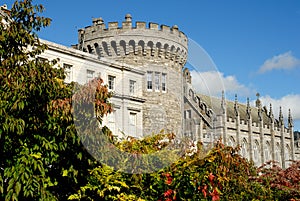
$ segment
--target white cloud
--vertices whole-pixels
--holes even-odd
[[[260,97],[260,101],[261,100],[263,105],[267,106],[267,107],[269,111],[269,107],[270,103],[272,104],[272,108],[274,112],[275,117],[278,118],[280,105],[282,107],[282,111],[285,118],[287,119],[288,115],[288,109],[291,109],[292,116],[294,120],[300,120],[300,109],[299,105],[300,101],[300,94],[290,94],[277,99],[275,99],[269,96],[266,96]]]
[[[237,94],[246,96],[250,94],[250,90],[245,86],[238,82],[238,81],[235,76],[230,75],[228,76],[224,76],[224,74],[218,71],[196,72],[198,71],[192,70],[191,72],[192,80],[192,84],[195,89],[197,92],[206,94],[214,96],[219,96],[223,90],[228,94],[233,94],[237,93]]]
[[[266,60],[259,70],[259,73],[263,73],[267,71],[270,71],[274,69],[282,69],[287,70],[292,69],[298,66],[300,66],[300,60],[292,55],[291,51],[288,52],[284,53],[283,53]]]

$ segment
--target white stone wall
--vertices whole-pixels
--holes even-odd
[[[114,62],[104,58],[100,59],[95,55],[93,55],[77,50],[53,43],[48,41],[42,40],[42,42],[48,45],[49,49],[40,55],[40,57],[50,60],[59,59],[57,65],[54,67],[62,67],[66,64],[71,66],[69,79],[64,80],[67,82],[73,81],[82,84],[87,83],[88,79],[87,70],[94,72],[93,76],[94,78],[99,76],[104,80],[104,84],[108,84],[108,76],[115,76],[115,88],[113,91],[114,94],[110,101],[114,106],[114,114],[104,118],[103,125],[110,126],[114,130],[113,134],[119,137],[123,137],[123,133],[127,135],[132,135],[132,127],[129,122],[130,114],[136,114],[134,137],[142,137],[142,130],[143,126],[142,121],[142,105],[143,103],[141,86],[143,86],[143,81],[144,71],[138,71],[127,65],[126,66],[119,64],[121,63]],[[129,93],[129,80],[133,80],[136,81],[136,91],[133,95]]]

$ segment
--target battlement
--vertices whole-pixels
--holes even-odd
[[[118,22],[108,22],[108,26],[107,28],[102,18],[93,18],[93,25],[84,28],[78,31],[79,36],[78,49],[103,57],[123,58],[130,58],[132,61],[132,56],[138,57],[139,62],[145,58],[149,63],[149,57],[152,57],[154,62],[172,62],[181,66],[182,66],[186,63],[188,47],[187,46],[188,40],[185,34],[179,30],[177,26],[175,25],[171,27],[150,22],[147,27],[145,22],[141,22],[137,21],[133,27],[132,18],[130,14],[127,14],[120,28]]]

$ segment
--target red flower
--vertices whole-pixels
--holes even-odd
[[[220,196],[216,189],[216,187],[211,194],[210,192],[210,194],[212,197],[212,201],[219,201],[220,200]]]
[[[169,197],[173,192],[173,190],[169,189],[164,193],[164,197]]]
[[[208,178],[210,182],[211,184],[212,182],[213,181],[215,177],[211,172],[208,177]]]
[[[170,185],[172,182],[172,178],[170,177],[168,177],[165,183],[168,185]]]
[[[207,185],[205,185],[202,190],[202,192],[204,196],[205,199],[207,195]]]

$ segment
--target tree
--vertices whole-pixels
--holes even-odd
[[[87,152],[82,145],[76,131],[73,123],[71,102],[73,93],[73,84],[64,84],[64,68],[53,68],[57,61],[48,61],[39,59],[38,55],[47,49],[46,45],[42,44],[37,37],[37,32],[42,28],[50,25],[51,19],[37,15],[43,12],[44,8],[42,5],[33,5],[31,0],[25,0],[14,3],[9,15],[3,17],[8,24],[0,24],[0,109],[0,200],[64,200],[86,181],[86,176],[90,168],[98,164]],[[111,96],[101,79],[97,79],[92,82],[101,95],[101,101],[94,104],[100,119],[107,113],[111,111],[111,106],[107,100]],[[96,94],[95,100],[100,98]]]

